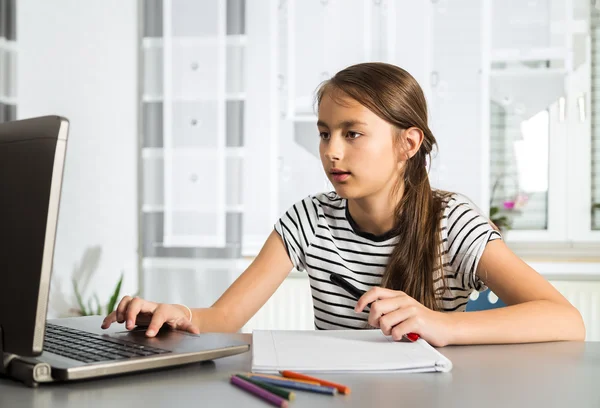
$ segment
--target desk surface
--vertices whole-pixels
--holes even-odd
[[[600,407],[600,342],[562,342],[519,345],[489,346],[454,346],[438,349],[452,361],[454,366],[450,373],[407,374],[350,374],[321,376],[351,386],[351,395],[332,397],[300,392],[289,407],[445,407],[477,408],[550,407]],[[203,363],[153,372],[74,383],[42,384],[35,390],[5,379],[0,380],[0,407],[122,407],[214,406],[227,407],[269,407],[266,403],[228,383],[231,373],[250,371],[251,353],[247,353]],[[251,336],[239,334],[247,342]]]

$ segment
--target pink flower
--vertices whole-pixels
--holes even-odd
[[[515,201],[506,200],[508,201],[504,201],[503,204],[504,209],[510,210],[514,209],[515,205]]]

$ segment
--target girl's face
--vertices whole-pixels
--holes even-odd
[[[332,99],[327,93],[322,97],[319,108],[317,125],[320,133],[320,155],[324,170],[339,196],[349,199],[358,199],[390,192],[396,183],[404,162],[398,159],[397,148],[394,138],[397,137],[398,131],[393,125],[382,119],[367,108],[348,96],[338,93]]]

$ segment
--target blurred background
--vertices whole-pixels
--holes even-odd
[[[584,314],[590,340],[600,340],[600,82],[600,12],[594,0],[5,0],[0,0],[0,122],[54,113],[67,117],[71,123],[50,301],[50,317],[103,312],[121,277],[120,295],[137,294],[156,301],[184,303],[195,307],[210,306],[252,260],[281,214],[308,194],[331,189],[321,168],[313,96],[318,84],[350,64],[366,61],[386,61],[407,69],[421,84],[429,103],[430,125],[440,144],[430,174],[432,186],[465,194],[500,227],[510,248],[546,277]],[[305,275],[294,271],[260,312],[243,328],[313,328],[310,289]],[[494,294],[484,294],[494,307]]]

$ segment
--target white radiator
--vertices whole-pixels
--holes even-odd
[[[550,282],[579,310],[583,318],[586,328],[586,341],[600,341],[600,281],[555,281],[551,280]]]
[[[242,329],[243,332],[250,332],[254,329],[291,330],[310,330],[314,329],[313,305],[309,283],[305,273],[293,272],[282,284],[275,293],[259,311]]]
[[[309,284],[305,275],[293,275],[287,278],[281,286],[271,298],[243,328],[242,332],[250,332],[254,329],[306,330],[314,329],[312,302]],[[581,313],[586,326],[586,341],[600,341],[600,281],[552,281],[551,282]]]

